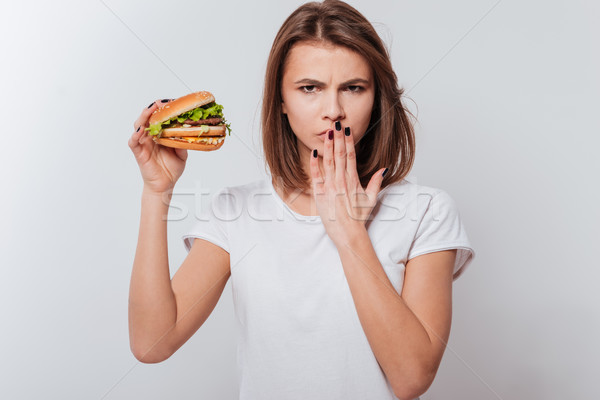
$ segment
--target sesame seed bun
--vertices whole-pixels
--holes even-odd
[[[211,151],[219,149],[224,143],[224,138],[219,138],[220,142],[215,143],[211,143],[195,142],[190,143],[186,140],[177,139],[169,138],[158,138],[154,137],[153,140],[158,144],[169,147],[187,149],[191,150],[206,151]]]
[[[162,122],[175,117],[183,113],[213,102],[215,101],[214,95],[207,91],[201,91],[186,95],[177,99],[160,106],[158,109],[153,112],[149,119],[149,124],[154,124]]]

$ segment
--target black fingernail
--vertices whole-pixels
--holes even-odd
[[[336,121],[335,124],[335,128],[337,131],[341,131],[341,125],[340,121]]]
[[[333,130],[329,130],[328,132],[328,136],[329,140],[332,140],[334,135],[333,134]]]
[[[345,127],[345,134],[346,136],[350,136],[350,129],[349,127]]]
[[[386,173],[388,172],[388,168],[386,168],[382,174],[382,177],[385,177]]]
[[[139,131],[141,127],[141,126],[137,128],[136,132],[140,132]]]
[[[316,158],[317,158],[317,153],[318,155],[317,149],[314,149],[313,152],[313,157]]]
[[[147,108],[149,109],[150,108],[156,103],[154,102],[152,102]]]
[[[161,101],[162,103],[166,103],[170,100],[168,99],[162,99]]]

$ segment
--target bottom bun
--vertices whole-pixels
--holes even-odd
[[[190,143],[186,141],[182,140],[177,140],[165,138],[159,138],[153,137],[154,141],[158,144],[168,147],[178,148],[201,151],[211,151],[219,149],[223,145],[224,141],[223,139],[220,143],[207,144],[209,143]]]

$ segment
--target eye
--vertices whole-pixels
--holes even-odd
[[[363,91],[365,89],[361,86],[353,85],[351,85],[347,87],[347,90],[352,93],[359,93]]]
[[[305,93],[315,93],[317,89],[315,85],[308,85],[298,88]]]

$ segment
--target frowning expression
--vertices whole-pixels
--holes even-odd
[[[324,132],[335,127],[335,121],[340,121],[343,128],[347,126],[351,128],[356,143],[364,136],[369,124],[373,106],[375,90],[371,68],[366,59],[361,55],[347,48],[324,43],[300,42],[291,48],[285,63],[281,87],[283,100],[282,108],[298,141],[298,147],[301,155],[306,156],[314,149],[318,150],[319,155],[323,154],[323,141],[326,136]]]

